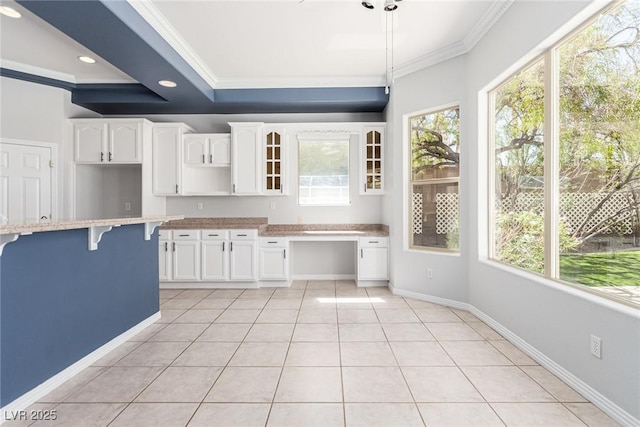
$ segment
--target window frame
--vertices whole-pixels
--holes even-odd
[[[630,307],[637,308],[638,304],[614,294],[602,291],[597,288],[578,283],[569,282],[560,278],[560,262],[559,237],[558,233],[560,217],[560,82],[559,51],[562,45],[590,26],[602,15],[624,3],[626,0],[617,0],[600,8],[579,24],[514,71],[501,78],[499,82],[486,90],[487,124],[487,200],[487,238],[486,245],[488,262],[496,264],[523,276],[543,279],[563,289],[570,288],[577,290],[580,295],[587,294]],[[495,145],[495,92],[508,81],[542,59],[544,63],[544,158],[544,196],[544,272],[540,274],[505,262],[495,257],[496,209],[495,174],[496,170]]]
[[[406,248],[411,251],[416,251],[422,253],[431,252],[443,255],[448,255],[459,256],[461,251],[462,242],[461,223],[460,219],[461,215],[461,182],[462,160],[458,163],[459,172],[457,177],[440,178],[436,178],[414,181],[412,178],[412,166],[413,152],[411,144],[411,122],[412,118],[441,112],[457,108],[460,112],[462,109],[461,102],[453,102],[405,114],[405,119],[404,126],[406,134],[405,138],[407,150],[405,157],[406,165],[406,181],[407,185],[405,206],[407,210],[405,233],[407,237],[407,243]],[[456,249],[433,247],[435,246],[419,246],[413,244],[413,218],[412,203],[413,185],[432,185],[447,184],[449,183],[456,183],[458,188],[458,198],[459,202],[458,211],[459,229],[458,248]],[[459,138],[459,148],[458,153],[462,155],[462,138]],[[461,125],[458,130],[461,134]]]

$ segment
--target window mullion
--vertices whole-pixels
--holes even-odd
[[[557,278],[559,274],[559,235],[558,231],[559,213],[559,79],[559,64],[557,48],[549,50],[545,55],[545,82],[544,145],[544,275],[549,278]]]

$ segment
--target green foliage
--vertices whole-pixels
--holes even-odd
[[[523,211],[502,213],[498,216],[496,224],[496,255],[499,260],[518,267],[541,274],[544,272],[544,217],[532,212]],[[559,231],[560,249],[561,253],[569,252],[575,249],[579,243],[568,232],[565,224],[561,221]]]
[[[349,142],[348,139],[344,141],[340,140],[331,140],[327,141],[319,140],[304,140],[299,142],[298,150],[299,152],[299,171],[300,175],[348,175],[349,171]]]

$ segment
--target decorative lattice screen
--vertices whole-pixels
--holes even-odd
[[[423,217],[423,193],[412,193],[412,228],[414,234],[421,234],[423,229],[422,219]]]
[[[445,234],[457,231],[459,226],[459,222],[458,218],[459,214],[459,195],[456,193],[436,193],[436,234]]]
[[[624,234],[633,234],[634,230],[633,216],[635,215],[635,210],[630,203],[628,194],[621,192],[612,195],[588,220],[584,228],[589,229],[602,223],[604,228],[600,233],[609,234],[613,233]],[[585,221],[592,210],[607,197],[607,193],[562,193],[560,199],[560,216],[565,222],[569,232],[576,230]],[[516,211],[516,212],[529,211],[542,214],[544,202],[543,197],[540,193],[521,193],[516,196],[515,200],[511,198],[503,198],[499,204],[503,212]]]

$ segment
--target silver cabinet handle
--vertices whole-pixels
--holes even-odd
[[[165,242],[164,247],[165,245],[165,252],[168,252],[168,242]]]
[[[276,244],[279,242],[275,241],[269,241],[266,243],[271,244]]]
[[[209,156],[209,162],[212,163],[213,163],[213,156],[211,153]]]
[[[283,259],[286,259],[286,249],[283,249]]]
[[[175,193],[178,194],[178,186],[176,183],[175,189]]]
[[[104,160],[104,154],[102,151],[100,154],[100,162],[103,162]]]
[[[205,154],[203,154],[202,157],[202,162],[203,164],[206,163],[205,158]]]
[[[369,243],[375,243],[376,244],[380,242],[378,241],[369,241]]]
[[[245,237],[248,235],[246,234],[239,234],[236,236],[241,237]]]
[[[364,192],[368,191],[367,190],[367,185],[365,182],[364,187]]]
[[[216,234],[208,234],[208,236],[212,237],[216,237],[220,235]]]
[[[172,244],[173,252],[177,251],[176,250],[176,244],[174,241]]]
[[[225,249],[225,243],[223,240],[222,250],[224,253]]]
[[[108,153],[108,158],[109,162],[111,162],[113,157],[111,152]]]
[[[363,249],[361,249],[360,253],[361,251],[361,258],[363,258]]]
[[[179,237],[189,237],[189,234],[180,234]]]
[[[232,253],[233,249],[233,242],[230,242],[230,250]]]

